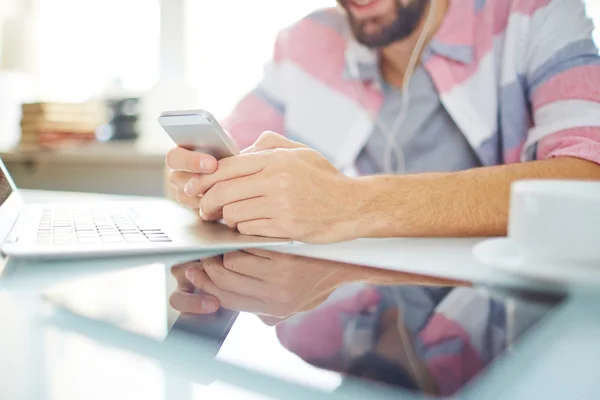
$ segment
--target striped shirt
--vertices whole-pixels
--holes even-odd
[[[467,141],[440,102],[438,94],[426,70],[419,66],[414,73],[406,94],[409,98],[407,113],[410,117],[399,123],[404,105],[404,91],[390,86],[384,80],[379,71],[374,71],[374,79],[380,82],[384,95],[384,99],[378,116],[379,122],[356,160],[356,169],[359,175],[371,175],[389,172],[388,168],[395,173],[451,172],[475,168],[481,166],[477,157]],[[391,135],[393,136],[393,152],[390,147]]]
[[[586,15],[582,0],[451,0],[446,16],[423,57],[423,64],[433,81],[445,108],[473,149],[482,165],[487,166],[563,156],[576,157],[600,163],[600,57],[592,39],[593,23]],[[348,67],[356,62],[361,69],[377,68],[378,54],[354,41],[344,14],[339,9],[328,9],[315,12],[281,32],[276,42],[273,60],[267,65],[263,79],[254,91],[242,99],[224,124],[242,146],[250,145],[265,129],[275,131],[306,144],[322,153],[339,169],[355,168],[355,161],[375,129],[371,114],[379,112],[383,101],[382,91],[374,82],[353,77]]]

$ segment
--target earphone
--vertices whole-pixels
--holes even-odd
[[[402,96],[402,107],[399,115],[392,125],[391,129],[383,123],[375,111],[371,113],[371,117],[387,140],[385,149],[384,160],[384,172],[392,174],[404,172],[406,168],[404,153],[395,144],[396,138],[400,129],[404,123],[408,115],[408,109],[410,105],[409,84],[412,77],[417,66],[418,61],[428,36],[433,28],[434,20],[438,0],[431,0],[430,8],[422,31],[413,50],[403,79]],[[398,312],[397,319],[397,328],[401,341],[406,353],[408,363],[416,378],[418,385],[423,389],[424,383],[418,373],[416,373],[418,363],[416,355],[409,336],[404,328],[404,319],[405,315],[404,310],[406,305],[400,293],[392,288],[390,288],[393,294],[397,307]],[[353,79],[360,80],[358,60],[354,59],[349,63],[348,67]],[[392,153],[396,156],[397,162],[397,167],[395,172],[392,167]],[[360,100],[360,95],[357,90],[357,96]],[[353,86],[356,91],[356,85]]]
[[[437,0],[431,0],[430,8],[422,31],[413,50],[405,73],[403,78],[402,97],[402,103],[400,113],[392,125],[391,128],[384,123],[375,112],[371,112],[371,117],[386,139],[386,144],[384,156],[384,172],[389,174],[405,172],[406,167],[404,154],[401,149],[394,145],[399,131],[408,116],[408,109],[410,105],[409,84],[416,68],[422,51],[428,36],[433,28],[435,13],[437,9]],[[355,59],[348,63],[348,68],[353,79],[360,80],[360,74],[358,64],[358,60]],[[395,171],[392,167],[392,154],[394,154],[398,164]],[[355,85],[353,85],[359,99],[361,97]]]

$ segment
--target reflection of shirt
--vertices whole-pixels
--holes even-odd
[[[397,308],[405,318],[400,323],[410,332],[413,341],[407,345],[412,347],[420,362],[424,363],[440,395],[452,395],[479,373],[517,337],[508,333],[509,320],[504,302],[492,299],[471,288],[379,287],[364,287],[356,293],[323,305],[314,311],[299,315],[278,325],[277,332],[281,343],[288,349],[314,365],[343,372],[353,360],[374,351],[381,334],[380,316],[386,309]],[[512,320],[511,324],[518,326],[533,324],[543,315],[547,308],[521,305],[523,320]],[[389,348],[390,352],[403,353],[398,349]]]

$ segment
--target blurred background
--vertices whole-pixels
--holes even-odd
[[[162,190],[161,178],[164,152],[171,144],[155,121],[161,111],[168,109],[206,108],[218,117],[224,117],[235,104],[259,79],[264,64],[270,56],[276,33],[282,28],[317,8],[335,5],[335,0],[304,0],[298,1],[258,0],[0,0],[0,155],[20,187],[27,188],[86,191],[123,194],[160,195]],[[600,23],[600,1],[587,0],[590,16]],[[600,44],[600,32],[595,35]]]
[[[162,195],[161,175],[165,150],[172,145],[155,120],[162,110],[205,108],[218,117],[224,117],[235,104],[260,78],[263,66],[272,53],[275,36],[280,29],[318,8],[333,5],[335,0],[305,0],[292,2],[277,0],[52,0],[0,0],[0,155],[19,186],[25,188],[145,195]],[[77,107],[62,103],[88,103]],[[109,143],[100,146],[95,139]]]

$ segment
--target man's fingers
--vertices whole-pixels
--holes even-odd
[[[234,273],[243,275],[264,281],[265,271],[274,270],[276,267],[271,260],[253,255],[245,251],[238,251],[236,252],[228,253],[223,256],[222,264],[225,269]]]
[[[257,197],[225,205],[222,210],[223,220],[231,227],[236,227],[240,223],[268,218],[273,211],[272,209],[273,205],[269,203],[265,197]]]
[[[247,249],[243,250],[243,253],[247,253],[255,256],[264,258],[268,260],[276,259],[283,256],[284,257],[289,257],[289,255],[281,254],[283,253],[273,252],[273,251],[257,248],[255,249]],[[229,254],[233,254],[235,253],[231,253]]]
[[[171,307],[178,311],[183,313],[204,314],[208,314],[216,312],[219,307],[219,303],[218,299],[210,295],[202,293],[190,293],[183,291],[177,291],[170,296],[169,301]]]
[[[266,315],[260,315],[258,316],[261,321],[268,326],[269,326],[273,327],[289,318],[291,316],[285,317],[277,317]]]
[[[205,215],[210,219],[210,216],[220,213],[224,206],[244,200],[262,196],[265,192],[264,188],[268,184],[255,176],[247,176],[216,183],[204,196],[201,201],[201,207]]]
[[[218,299],[221,306],[229,310],[256,313],[264,313],[267,308],[264,302],[255,298],[226,291],[219,288],[208,276],[204,270],[188,269],[188,277],[195,287],[199,289],[204,293],[209,294]],[[193,271],[193,277],[191,275]]]
[[[184,206],[193,210],[198,210],[200,206],[199,207],[200,202],[200,198],[196,196],[191,197],[181,191],[176,191],[175,194],[175,200],[180,204]]]
[[[218,288],[225,291],[255,298],[263,298],[269,291],[269,289],[264,282],[253,277],[240,274],[227,269],[223,265],[223,261],[211,259],[207,261],[203,262],[203,269],[207,275]]]
[[[274,220],[270,219],[258,219],[256,220],[243,222],[238,224],[237,228],[239,232],[245,235],[257,236],[286,239],[289,238],[289,234],[286,234],[283,230],[276,226]]]
[[[183,191],[185,187],[189,181],[195,174],[190,172],[170,170],[169,177],[168,181],[170,185],[176,188],[180,191]]]
[[[185,149],[180,147],[176,147],[169,151],[166,158],[166,163],[169,168],[176,171],[184,171],[193,173],[210,174],[216,171],[218,165],[216,159],[210,155]]]
[[[218,182],[226,181],[232,179],[256,174],[264,169],[267,161],[263,154],[246,154],[226,158],[219,161],[218,169],[215,173],[206,175],[197,175],[190,180],[186,189],[186,194],[199,196],[203,195]]]
[[[258,197],[225,205],[222,209],[217,208],[214,212],[214,214],[205,213],[208,220],[215,220],[215,215],[221,215],[224,221],[230,228],[235,229],[239,223],[249,221],[266,218],[268,218],[271,211],[272,213],[272,205],[269,205],[265,197]],[[200,203],[203,210],[205,206],[203,202]]]
[[[185,263],[176,265],[171,268],[171,272],[173,276],[177,282],[177,291],[182,292],[193,293],[196,289],[194,285],[190,282],[186,275],[187,268],[201,268],[201,262],[189,262]]]

